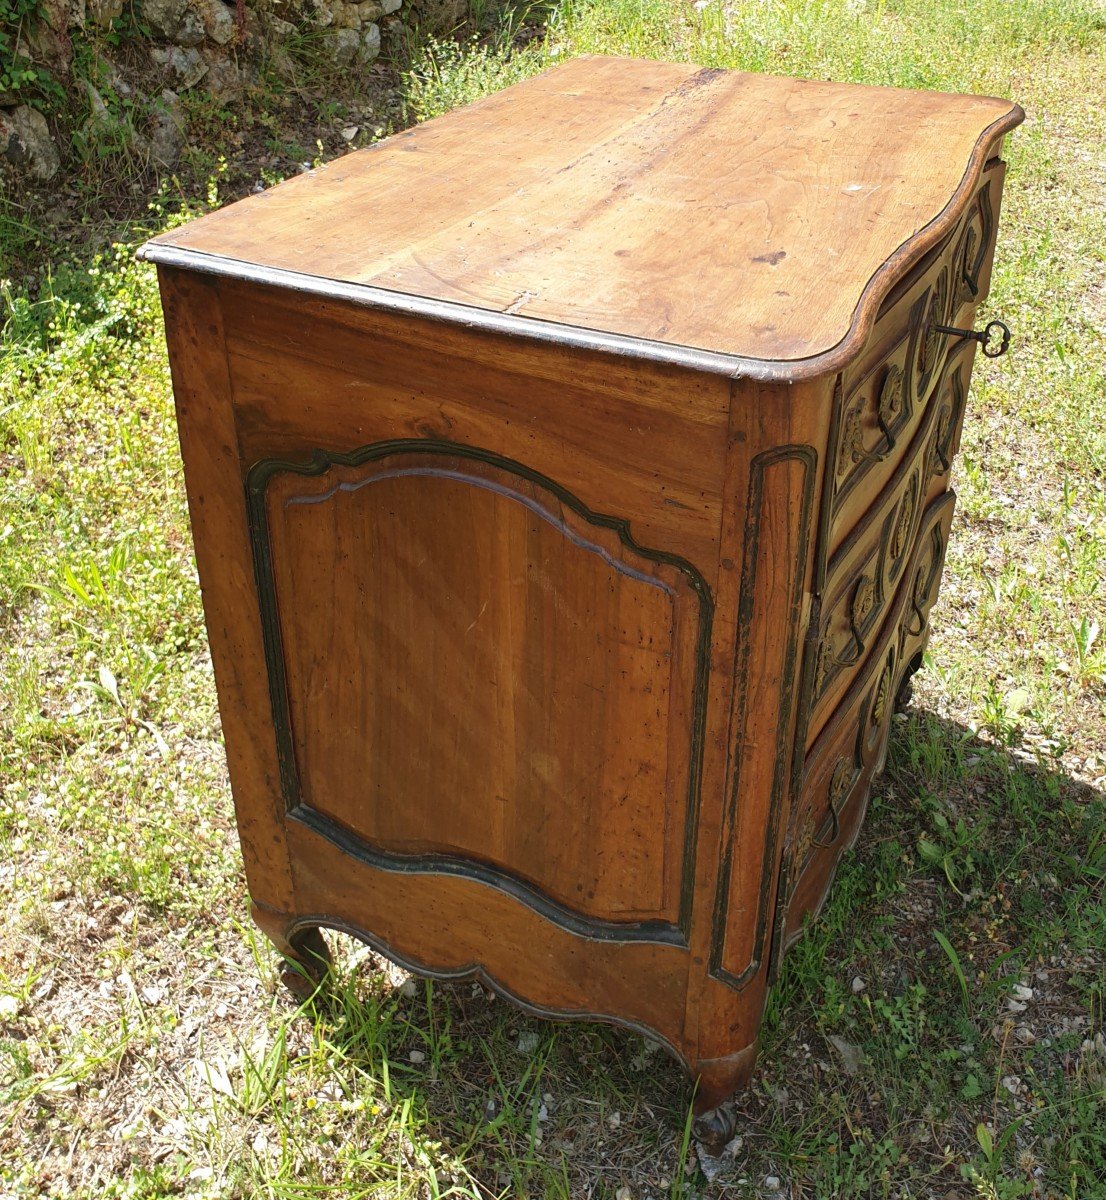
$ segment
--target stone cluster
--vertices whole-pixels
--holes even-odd
[[[399,33],[406,5],[418,20],[425,0],[230,0],[137,0],[136,23],[126,35],[128,53],[106,57],[107,49],[95,55],[95,70],[82,79],[73,77],[74,42],[91,37],[99,47],[105,40],[95,36],[108,31],[123,13],[124,0],[41,0],[35,19],[20,34],[16,50],[20,57],[48,71],[53,79],[87,99],[88,119],[78,136],[93,137],[115,119],[111,102],[123,101],[129,111],[143,114],[124,131],[133,149],[163,166],[173,166],[185,146],[186,124],[181,95],[199,87],[221,101],[231,101],[261,69],[287,79],[294,75],[293,50],[307,48],[328,64],[347,71],[365,67],[379,55],[383,35]],[[19,103],[16,95],[0,93],[0,169],[39,183],[48,181],[60,170],[65,156],[45,117],[34,107]]]

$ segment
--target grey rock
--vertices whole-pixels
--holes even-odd
[[[0,153],[19,170],[37,181],[46,182],[58,173],[61,163],[60,153],[50,134],[46,121],[42,114],[27,106],[21,106],[11,110],[0,110]]]
[[[327,28],[321,36],[322,40],[335,64],[342,67],[356,65],[361,55],[361,37],[357,30],[345,28]]]
[[[386,11],[382,4],[377,2],[377,0],[365,0],[356,7],[361,21],[364,23],[377,21]]]
[[[204,79],[204,87],[214,97],[221,100],[233,98],[241,92],[244,80],[238,65],[234,60],[223,53],[209,50],[203,55],[207,66],[207,73]]]
[[[92,77],[98,79],[105,86],[109,88],[119,97],[128,98],[134,94],[134,89],[110,60],[97,53],[94,58],[95,68]]]
[[[89,101],[91,120],[93,124],[100,124],[110,122],[111,118],[101,94],[91,83],[86,80],[85,86]]]
[[[86,79],[83,86],[88,98],[89,116],[80,129],[80,135],[89,146],[96,146],[114,151],[124,148],[130,153],[141,157],[149,155],[150,149],[147,141],[136,129],[130,114],[126,112],[113,112],[97,88]]]
[[[314,12],[312,18],[312,23],[321,28],[329,27],[334,22],[334,12],[331,4],[324,0],[314,0]]]
[[[123,6],[123,0],[87,0],[85,7],[88,22],[99,28],[107,28],[122,14]],[[75,23],[84,24],[83,20]]]
[[[362,22],[359,11],[359,7],[356,3],[352,4],[343,3],[338,0],[332,0],[333,19],[332,24],[334,28],[348,28],[355,29],[359,28]]]
[[[167,88],[161,93],[153,112],[149,142],[151,158],[161,166],[171,167],[177,162],[186,143],[186,121],[178,95]]]
[[[281,40],[286,40],[296,32],[296,27],[293,23],[270,14],[266,14],[263,19],[265,29],[269,36]]]
[[[402,6],[402,0],[380,0],[382,10],[385,15],[389,15],[399,10]]]
[[[361,62],[370,62],[378,57],[381,49],[381,34],[380,27],[374,23],[369,23],[362,28],[360,33],[361,51]]]
[[[68,75],[72,59],[72,41],[63,28],[56,29],[47,20],[32,22],[22,29],[23,36],[17,39],[16,53],[48,68],[52,73],[64,77]]]
[[[724,1148],[718,1156],[712,1156],[700,1142],[695,1143],[696,1154],[702,1171],[709,1182],[713,1182],[720,1176],[728,1176],[734,1173],[734,1164],[744,1144],[742,1136],[735,1136]]]
[[[70,23],[75,23],[68,0],[39,0],[37,7],[45,23],[58,33],[64,35]],[[84,7],[83,3],[77,6],[82,10],[82,18]]]
[[[192,0],[144,0],[142,14],[152,30],[169,41],[184,46],[197,46],[204,40],[205,33],[203,19],[198,8],[193,5]]]
[[[205,28],[208,37],[218,45],[227,45],[235,37],[237,30],[237,24],[234,11],[220,0],[211,0],[206,12]]]
[[[860,1049],[855,1045],[836,1035],[830,1035],[827,1039],[840,1056],[845,1072],[850,1075],[857,1075],[862,1063],[862,1057]]]
[[[208,65],[196,48],[178,46],[174,45],[163,49],[155,49],[151,51],[151,57],[166,68],[177,91],[184,91],[196,85],[208,72]]]

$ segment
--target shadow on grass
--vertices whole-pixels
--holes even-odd
[[[1087,784],[926,711],[913,710],[900,718],[857,845],[845,856],[824,909],[787,956],[765,1020],[762,1052],[753,1086],[738,1099],[740,1146],[711,1184],[686,1169],[688,1084],[664,1051],[639,1036],[599,1025],[535,1021],[472,983],[406,983],[377,997],[368,1013],[359,995],[364,972],[340,973],[336,993],[318,1009],[331,1045],[387,1079],[394,1103],[408,1103],[424,1116],[433,1135],[487,1195],[611,1195],[628,1186],[632,1195],[733,1194],[775,1178],[790,1197],[867,1196],[910,1184],[953,1195],[966,1185],[986,1195],[1095,1194],[1106,1174],[1106,1047],[1100,1029],[1106,994],[1106,795]]]

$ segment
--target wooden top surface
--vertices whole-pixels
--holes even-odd
[[[434,316],[492,327],[573,341],[577,330],[614,335],[615,349],[672,361],[672,348],[806,368],[791,375],[814,374],[858,348],[893,282],[953,227],[996,143],[1024,116],[1018,106],[999,99],[816,82],[627,59],[592,57],[576,60],[169,232],[144,248],[148,259],[295,284],[273,271],[315,277],[308,290],[337,291],[366,303],[404,309],[407,296],[431,303]]]

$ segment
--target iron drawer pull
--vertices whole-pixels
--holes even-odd
[[[842,442],[841,460],[844,464],[847,455],[853,463],[868,462],[874,464],[882,463],[895,449],[895,440],[881,412],[876,412],[876,421],[887,443],[880,448],[866,449],[863,444],[863,435],[858,420],[858,414],[854,411],[849,414],[850,425],[845,435],[852,440]],[[848,468],[839,466],[839,472]]]
[[[912,599],[911,607],[912,611],[912,615],[910,623],[904,630],[907,636],[913,637],[920,636],[924,630],[926,621],[925,615],[918,603],[916,599]]]
[[[829,848],[838,840],[840,833],[839,809],[847,797],[856,774],[849,760],[842,758],[836,765],[829,789],[827,799],[831,824],[831,831],[828,842],[818,838],[813,838],[813,844],[821,848]]]
[[[813,844],[820,848],[830,848],[837,840],[840,834],[840,826],[838,812],[836,806],[835,799],[832,795],[829,799],[829,813],[832,823],[832,828],[828,842],[817,837],[813,839]]]
[[[860,661],[864,653],[864,644],[862,639],[853,627],[850,631],[854,645],[851,651],[846,650],[847,657],[835,652],[832,659],[833,665],[843,667],[851,667]]]
[[[886,440],[886,445],[883,451],[878,453],[875,461],[882,461],[890,454],[894,451],[896,444],[895,438],[881,410],[876,413],[877,423]]]
[[[925,576],[925,569],[922,565],[917,571],[912,592],[911,601],[912,617],[909,625],[905,627],[905,634],[911,637],[920,636],[926,625],[926,616],[923,607],[928,596],[927,580]]]
[[[882,381],[876,407],[876,418],[878,425],[886,440],[886,448],[880,455],[880,461],[895,450],[896,440],[891,428],[891,423],[902,405],[904,380],[902,368],[897,365],[892,365],[887,370]]]
[[[935,332],[958,336],[962,338],[975,340],[981,343],[983,354],[989,358],[1001,357],[1007,352],[1011,339],[1011,330],[1002,320],[992,320],[981,332],[936,324],[932,327]],[[1000,338],[997,344],[994,342],[995,330]]]
[[[850,606],[849,618],[850,634],[854,644],[851,653],[847,648],[845,652],[847,657],[833,650],[831,660],[834,665],[844,667],[851,667],[860,661],[865,651],[865,643],[860,629],[870,614],[875,602],[875,588],[872,579],[866,575],[862,575],[856,584]]]
[[[894,449],[894,441],[887,435],[888,444],[881,449],[872,449],[854,448],[852,454],[854,462],[866,461],[875,464],[882,463]],[[880,421],[880,427],[886,436],[886,431]]]

